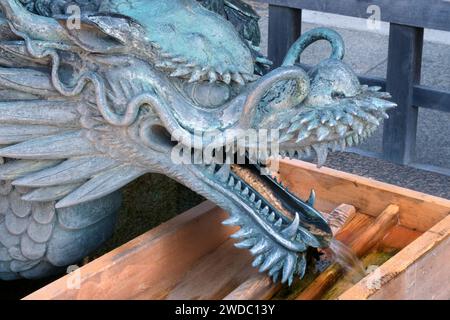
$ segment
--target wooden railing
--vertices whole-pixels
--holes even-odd
[[[291,45],[301,35],[302,9],[338,14],[351,17],[368,18],[367,8],[372,5],[379,6],[381,14],[380,20],[390,23],[387,75],[386,79],[374,77],[360,77],[363,83],[380,86],[392,94],[392,100],[398,104],[397,108],[390,112],[390,119],[385,121],[383,136],[383,154],[366,153],[395,163],[417,167],[428,170],[450,175],[450,169],[415,163],[415,154],[418,114],[418,108],[426,108],[450,113],[450,93],[420,84],[424,28],[450,31],[450,1],[440,0],[288,0],[255,0],[269,5],[269,27],[268,54],[275,67],[281,64],[282,59]]]

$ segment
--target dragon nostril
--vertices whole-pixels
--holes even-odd
[[[341,91],[334,91],[331,93],[331,97],[334,99],[341,99],[346,97],[345,93]]]

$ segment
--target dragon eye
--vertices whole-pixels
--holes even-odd
[[[223,83],[215,83],[201,82],[199,83],[193,83],[185,85],[184,90],[193,101],[196,104],[202,107],[213,108],[218,107],[222,105],[229,100],[230,96],[230,87]]]

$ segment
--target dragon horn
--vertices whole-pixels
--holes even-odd
[[[273,89],[276,84],[282,81],[287,81],[294,80],[297,84],[297,89],[293,96],[288,97],[287,103],[292,106],[299,104],[306,98],[310,90],[310,80],[307,74],[302,68],[295,66],[283,66],[272,71],[255,82],[253,88],[247,96],[243,109],[242,117],[240,121],[240,128],[247,128],[251,127],[251,119],[253,119],[254,112],[256,112],[258,105],[270,89]]]
[[[18,0],[0,0],[0,8],[12,26],[18,31],[27,35],[31,38],[36,40],[51,41],[60,41],[69,40],[66,33],[65,29],[54,19],[34,14],[25,9],[19,2]]]

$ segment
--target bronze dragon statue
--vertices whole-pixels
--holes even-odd
[[[319,165],[323,164],[329,151],[356,144],[372,133],[395,104],[386,100],[389,96],[378,88],[361,85],[352,70],[343,62],[344,47],[342,38],[332,30],[320,28],[307,32],[293,45],[281,67],[267,73],[268,61],[257,51],[260,38],[256,14],[239,0],[0,0],[0,170],[0,279],[40,278],[79,260],[106,239],[112,232],[117,211],[121,203],[119,189],[140,176],[150,172],[160,173],[176,180],[214,202],[231,214],[223,224],[241,226],[235,235],[237,247],[248,249],[255,257],[253,265],[274,278],[290,284],[295,276],[303,277],[306,269],[308,248],[323,248],[329,245],[331,234],[328,224],[314,207],[315,193],[306,201],[301,200],[270,175],[259,174],[269,159],[279,157],[302,158],[316,153]],[[331,44],[332,54],[307,73],[296,64],[303,50],[315,41],[324,39]],[[266,133],[266,140],[277,148],[261,151],[250,139],[240,139],[251,130]],[[213,161],[195,161],[204,153],[205,148],[212,147]],[[214,161],[224,153],[229,160],[244,154],[245,162]]]

